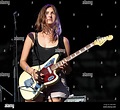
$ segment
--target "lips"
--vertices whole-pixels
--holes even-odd
[[[52,21],[52,19],[47,19],[48,21]]]

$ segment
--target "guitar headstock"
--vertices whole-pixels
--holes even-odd
[[[98,45],[101,46],[108,40],[109,41],[113,39],[113,35],[109,35],[104,37],[99,38],[94,41],[94,45]]]

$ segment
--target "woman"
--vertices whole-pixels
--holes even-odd
[[[61,63],[57,69],[57,74],[59,77],[59,79],[55,84],[48,86],[44,89],[43,90],[35,99],[31,100],[25,100],[25,102],[45,102],[43,101],[52,102],[63,102],[69,95],[69,89],[66,83],[65,75],[70,73],[71,72],[71,68],[69,62],[67,62],[67,60],[62,60],[64,58],[70,55],[70,48],[69,39],[68,41],[67,37],[62,37],[61,34],[62,31],[60,22],[56,7],[55,6],[51,4],[47,4],[41,9],[38,15],[38,17],[35,24],[35,32],[30,32],[26,37],[23,48],[20,60],[20,67],[29,74],[37,81],[40,83],[43,83],[44,81],[45,74],[41,72],[38,75],[38,70],[32,68],[32,66],[41,65],[43,64],[55,54],[58,53],[59,55],[59,62],[61,59],[62,61]],[[32,65],[28,64],[28,57],[30,54],[31,52],[32,54]]]

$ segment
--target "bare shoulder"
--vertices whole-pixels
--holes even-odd
[[[35,36],[35,32],[29,32],[26,37],[26,39],[32,40],[32,42],[34,42]]]
[[[64,44],[69,44],[69,39],[65,36],[64,35],[63,40]]]
[[[64,44],[66,52],[67,57],[69,54],[70,56],[70,46],[69,39],[68,38],[64,36],[63,39]]]

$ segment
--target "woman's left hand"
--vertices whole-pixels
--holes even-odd
[[[59,69],[60,69],[65,73],[68,67],[68,62],[67,61],[63,59],[60,63]]]

